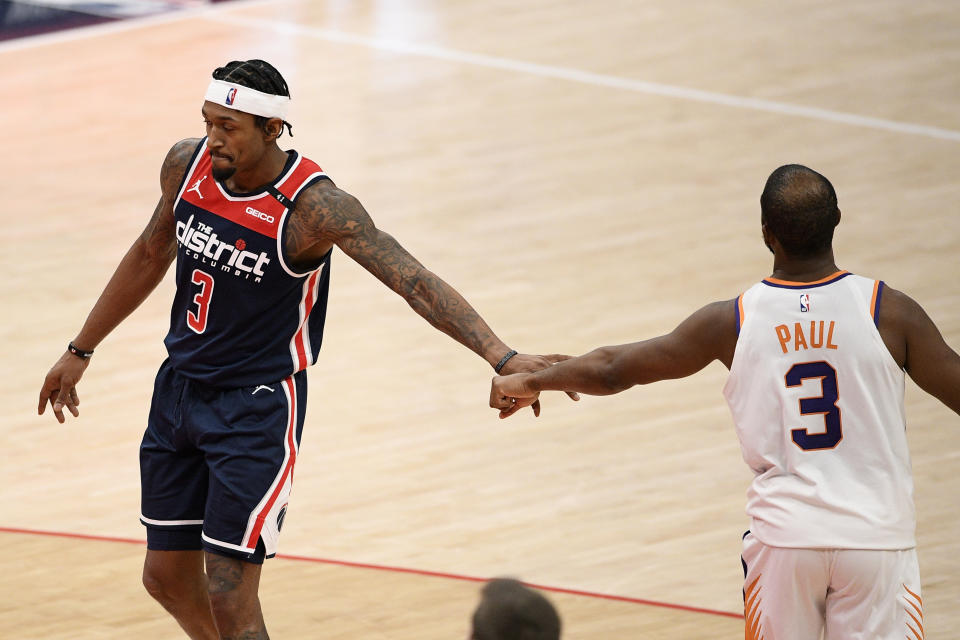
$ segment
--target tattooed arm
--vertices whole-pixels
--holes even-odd
[[[321,258],[334,244],[407,301],[412,308],[432,325],[482,357],[493,367],[510,351],[469,303],[452,287],[425,267],[402,247],[391,235],[379,229],[356,198],[324,180],[307,190],[298,198],[285,239],[286,247],[295,264],[306,264]],[[516,355],[507,362],[503,372],[535,371],[549,365],[549,361],[538,356]]]
[[[172,206],[188,162],[199,140],[180,141],[170,149],[163,163],[161,171],[161,197],[146,227],[124,256],[73,342],[78,349],[93,350],[123,320],[145,300],[162,279],[176,255],[175,222]],[[63,407],[67,408],[76,418],[79,414],[77,407],[79,403],[76,387],[90,360],[82,359],[66,351],[48,373],[40,393],[38,413],[43,414],[48,403],[52,405],[54,414],[59,422],[64,423]]]

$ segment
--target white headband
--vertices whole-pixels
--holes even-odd
[[[255,115],[286,120],[289,106],[291,101],[289,97],[270,94],[262,92],[240,85],[220,80],[212,79],[207,89],[205,99],[228,108]]]

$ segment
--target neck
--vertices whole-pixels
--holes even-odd
[[[836,264],[832,248],[827,253],[807,258],[794,258],[785,256],[781,254],[775,254],[772,277],[777,279],[795,282],[811,282],[825,278],[840,270]]]
[[[288,159],[288,154],[277,146],[273,144],[272,148],[268,149],[254,167],[243,171],[239,171],[223,182],[231,191],[242,193],[252,192],[274,181],[281,173]]]

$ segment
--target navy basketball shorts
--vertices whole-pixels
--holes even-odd
[[[307,387],[305,370],[278,382],[232,389],[220,389],[203,385],[178,374],[166,360],[158,372],[146,431],[140,449],[141,489],[141,521],[147,528],[148,550],[205,550],[257,563],[275,554],[291,488],[305,412]]]

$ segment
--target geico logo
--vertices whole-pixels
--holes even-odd
[[[251,207],[246,207],[246,213],[269,223],[274,223],[275,218],[263,212],[257,210]]]

